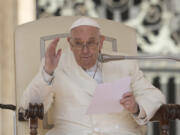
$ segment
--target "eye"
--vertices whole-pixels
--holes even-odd
[[[80,42],[75,42],[76,47],[77,46],[81,46],[83,44]]]
[[[95,44],[95,42],[91,41],[86,44],[89,46],[91,46]]]

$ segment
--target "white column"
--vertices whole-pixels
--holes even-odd
[[[0,104],[2,101],[2,91],[1,93],[2,89],[2,63],[1,65],[2,61],[2,37],[0,33]],[[2,111],[0,111],[0,135],[2,134],[2,123],[1,125],[2,117]],[[0,13],[0,29],[1,31],[2,25],[2,16]],[[0,11],[1,13],[1,11],[2,7],[1,9],[2,3],[2,1],[0,1]]]
[[[13,43],[14,31],[16,24],[16,11],[17,9],[16,4],[16,0],[1,0],[0,3],[0,103],[5,104],[14,104],[15,106],[15,88],[14,63],[14,47]],[[0,135],[13,135],[13,112],[10,110],[4,110],[0,109]]]
[[[170,76],[170,75],[166,73],[162,73],[161,77],[160,75],[161,79],[160,78],[161,87],[162,91],[166,98],[167,100],[167,92],[168,94],[167,87],[168,80]]]
[[[36,0],[17,0],[17,4],[18,8],[17,12],[18,16],[17,15],[18,19],[18,23],[19,25],[25,23],[32,21],[34,21],[36,18]]]

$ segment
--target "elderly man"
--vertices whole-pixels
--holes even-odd
[[[102,49],[104,38],[100,33],[100,27],[98,23],[91,19],[86,17],[82,17],[73,23],[70,29],[70,36],[66,39],[69,43],[69,47],[62,52],[60,48],[56,53],[56,49],[59,39],[57,38],[49,45],[46,51],[45,58],[40,69],[40,71],[29,85],[24,93],[23,100],[23,105],[26,109],[29,102],[43,102],[46,112],[53,102],[54,107],[53,116],[55,127],[46,134],[49,135],[114,135],[143,135],[144,131],[141,125],[146,124],[151,118],[155,112],[164,102],[164,97],[161,92],[144,79],[142,72],[139,69],[136,61],[121,61],[102,63],[97,60],[98,56]],[[114,81],[126,76],[130,76],[132,78],[130,87],[131,91],[124,94],[122,98],[119,102],[124,108],[123,112],[115,113],[108,113],[92,115],[87,115],[86,113],[96,87],[99,83],[110,82]]]

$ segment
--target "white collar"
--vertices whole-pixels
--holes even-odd
[[[92,67],[88,69],[84,70],[87,72],[95,72],[97,67],[98,62],[96,62],[96,64]]]

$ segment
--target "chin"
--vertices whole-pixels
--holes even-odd
[[[92,67],[96,64],[96,60],[94,63],[94,60],[90,59],[92,60],[88,59],[81,59],[80,63],[78,64],[84,69],[88,69]]]
[[[82,65],[81,67],[84,69],[88,69],[92,67],[91,65]]]
[[[93,64],[88,63],[85,63],[81,64],[81,67],[84,69],[88,69],[94,66]]]

